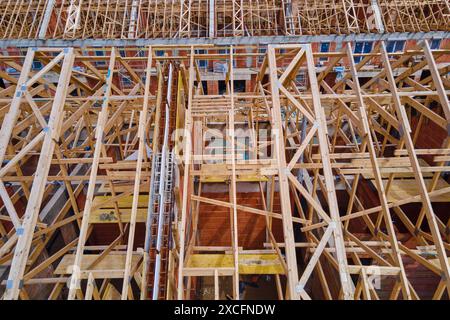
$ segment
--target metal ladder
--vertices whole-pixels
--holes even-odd
[[[165,111],[161,115],[161,119],[164,123],[164,133],[160,138],[161,151],[153,155],[151,177],[151,189],[149,198],[147,222],[146,223],[145,255],[146,259],[144,268],[145,274],[146,290],[140,297],[144,299],[149,296],[152,300],[166,299],[169,251],[171,246],[171,228],[174,217],[174,196],[173,192],[174,184],[174,151],[171,151],[172,147],[172,142],[169,138],[173,128],[172,124],[174,120],[173,116],[170,112],[176,104],[172,104],[172,75],[173,67],[170,63],[168,71],[167,89]]]
[[[149,237],[146,239],[145,250],[149,256],[149,264],[147,277],[148,287],[153,300],[164,298],[167,284],[167,265],[170,229],[173,211],[173,183],[174,157],[173,152],[169,152],[168,141],[168,130],[169,110],[166,105],[164,141],[161,152],[154,155],[155,159],[152,164],[152,176],[151,180],[152,186],[152,190],[149,200],[149,208],[147,225]]]
[[[164,170],[162,170],[158,173],[160,185],[158,189],[154,188],[160,193],[156,194],[151,219],[151,237],[150,260],[150,270],[153,270],[152,275],[149,279],[149,288],[151,291],[153,300],[157,300],[165,297],[167,278],[167,269],[170,227],[173,211],[173,153],[169,153],[166,158]],[[161,181],[161,175],[163,180]]]

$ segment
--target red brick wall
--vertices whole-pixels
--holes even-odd
[[[207,246],[211,245],[218,246],[231,246],[230,209],[226,207],[202,203],[200,206],[199,227],[199,245]],[[265,231],[265,217],[261,215],[245,212],[238,210],[238,244],[246,249],[252,249],[263,248],[263,243],[266,242]],[[259,193],[237,193],[237,204],[247,206],[254,208],[263,209],[262,200]],[[273,219],[273,232],[278,241],[282,241],[282,227],[281,220]],[[209,194],[205,193],[201,196],[212,198],[217,200],[229,202],[229,197],[228,193],[213,193]],[[275,199],[274,212],[280,212],[280,206],[278,196]]]

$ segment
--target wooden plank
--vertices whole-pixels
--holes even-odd
[[[390,90],[393,95],[393,100],[396,112],[402,126],[403,136],[408,154],[411,160],[411,164],[415,174],[415,180],[419,187],[422,203],[430,228],[439,258],[443,272],[444,272],[447,285],[447,290],[450,295],[450,265],[446,257],[447,257],[437,223],[436,218],[427,189],[425,185],[419,163],[414,148],[414,144],[409,133],[411,132],[407,116],[399,98],[398,91],[390,63],[389,57],[386,50],[384,42],[381,42],[380,50],[382,55],[383,64],[385,68]]]
[[[269,71],[269,77],[271,85],[272,103],[272,114],[273,128],[276,132],[275,145],[275,150],[279,181],[281,208],[283,219],[283,234],[286,247],[285,251],[286,257],[288,287],[287,289],[290,299],[298,299],[299,295],[294,288],[298,281],[297,260],[295,250],[295,244],[293,230],[293,224],[288,181],[285,169],[287,166],[285,152],[284,140],[282,136],[282,120],[281,113],[280,94],[278,86],[278,72],[276,60],[275,49],[272,45],[268,45],[267,56]]]
[[[118,203],[117,204],[119,208],[132,208],[133,200],[133,196],[132,195],[128,196],[124,196],[117,200],[111,196],[95,196],[92,203],[92,207],[105,209],[106,208],[114,208],[114,203]],[[138,199],[137,206],[139,208],[148,208],[149,195],[138,195]]]
[[[372,136],[370,130],[369,118],[367,114],[361,90],[352,52],[351,44],[348,44],[347,49],[347,55],[349,59],[350,67],[353,80],[353,87],[357,95],[360,114],[363,125],[366,142],[362,150],[364,152],[367,145],[369,153],[379,200],[382,208],[382,214],[393,253],[393,258],[397,266],[400,273],[400,279],[402,286],[403,298],[410,300],[411,298],[408,282],[401,255],[398,247],[398,243],[391,215],[388,206],[388,202],[385,189],[382,182],[382,178],[379,165],[379,160],[376,153]],[[362,273],[364,283],[365,279],[366,273]],[[381,222],[381,215],[380,215],[377,222]]]
[[[122,292],[121,298],[123,300],[127,299],[129,292],[129,287],[131,280],[132,258],[134,243],[136,223],[137,223],[138,208],[140,204],[141,196],[139,195],[141,184],[141,175],[146,144],[145,139],[145,129],[147,125],[147,121],[149,105],[150,86],[151,76],[152,54],[151,46],[149,48],[149,52],[147,62],[147,67],[145,87],[144,102],[140,115],[137,136],[139,140],[136,169],[136,172],[134,184],[132,202],[132,207],[129,228],[129,233],[128,237],[126,261]],[[148,202],[148,195],[146,201]]]
[[[123,271],[125,267],[126,255],[122,253],[118,254],[111,253],[107,255],[97,264],[93,268],[87,271],[98,271],[107,270],[118,271],[122,270]],[[72,274],[75,260],[75,254],[67,254],[63,256],[63,257],[53,273],[59,275]],[[85,254],[82,261],[81,268],[82,271],[86,271],[88,266],[98,258],[99,254]],[[143,255],[134,253],[132,257],[132,264],[135,268],[137,264],[138,264]]]
[[[40,207],[42,202],[52,157],[54,152],[56,141],[59,139],[61,126],[63,118],[63,110],[74,60],[73,48],[67,48],[65,51],[64,59],[59,80],[48,124],[48,129],[45,135],[30,196],[24,216],[22,226],[23,230],[19,233],[19,238],[15,250],[10,272],[8,278],[8,284],[5,292],[4,299],[9,300],[18,298],[20,290],[20,285],[25,269],[30,249],[34,231],[38,218]]]
[[[4,160],[6,152],[11,136],[12,131],[17,121],[18,117],[20,113],[21,99],[23,94],[22,86],[27,80],[30,72],[34,57],[35,52],[32,48],[28,48],[27,54],[25,58],[17,84],[15,93],[8,112],[4,117],[0,131],[0,164],[2,164]]]
[[[240,274],[284,274],[284,270],[277,254],[246,254],[240,253],[238,265]],[[234,268],[233,254],[191,254],[186,263],[186,268]]]
[[[89,223],[92,224],[97,223],[101,223],[108,224],[113,223],[117,224],[119,222],[119,218],[117,217],[113,208],[108,209],[97,209],[92,211],[89,218]],[[136,216],[136,223],[145,223],[147,219],[148,212],[148,208],[138,208]],[[120,215],[120,220],[122,223],[126,223],[130,222],[132,208],[124,209],[119,209]]]
[[[186,228],[188,205],[188,200],[189,196],[188,192],[189,182],[189,172],[191,168],[192,138],[191,133],[193,125],[191,115],[191,109],[193,97],[194,77],[194,49],[191,45],[190,52],[190,56],[188,94],[188,105],[185,111],[185,120],[183,141],[184,145],[183,154],[183,161],[184,169],[183,180],[181,216],[179,235],[179,260],[177,280],[177,299],[181,301],[184,297],[184,282],[183,271],[185,260]]]
[[[120,292],[110,283],[108,283],[102,298],[102,300],[120,300],[121,296]]]
[[[319,126],[318,131],[320,153],[322,157],[322,159],[327,196],[331,219],[335,224],[336,226],[333,232],[336,250],[336,256],[338,263],[339,273],[344,299],[353,299],[354,294],[350,276],[348,272],[348,267],[346,258],[344,242],[338,207],[333,175],[330,162],[328,146],[327,128],[324,110],[321,105],[319,88],[317,82],[314,60],[313,58],[311,45],[307,45],[306,56],[307,54],[307,66],[313,101],[315,116]]]
[[[95,188],[95,184],[100,160],[104,133],[103,131],[107,121],[109,112],[109,98],[111,94],[111,88],[113,77],[116,53],[116,49],[112,48],[109,64],[107,79],[101,111],[99,115],[96,128],[94,158],[91,169],[86,197],[86,201],[83,213],[82,223],[80,229],[79,239],[77,247],[76,256],[74,263],[76,269],[79,270],[80,266],[81,266],[84,252],[84,248],[87,236],[89,221]],[[75,271],[72,275],[69,290],[69,294],[68,299],[71,300],[75,299],[76,293],[76,288],[79,287],[79,273]]]
[[[395,179],[391,183],[387,197],[388,202],[394,202],[398,201],[415,196],[420,193],[420,189],[418,185],[414,183],[414,180],[408,179],[401,180]],[[429,198],[433,202],[450,202],[450,193],[447,193]],[[437,184],[436,189],[437,190],[449,187],[450,186],[444,179],[440,178]],[[424,179],[424,182],[427,188],[431,185],[432,179]],[[418,198],[411,202],[421,202],[421,199]],[[388,181],[383,179],[383,185],[386,186]]]
[[[267,182],[268,180],[267,176],[259,175],[240,175],[242,174],[236,176],[236,182]],[[199,180],[203,183],[219,183],[228,181],[229,179],[218,176],[214,176],[209,175],[205,176],[201,176]]]

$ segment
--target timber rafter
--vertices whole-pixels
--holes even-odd
[[[166,299],[192,299],[203,278],[212,279],[213,299],[224,298],[223,291],[234,299],[246,298],[239,293],[240,282],[249,275],[271,275],[278,299],[423,299],[405,265],[413,260],[437,279],[431,298],[442,299],[450,295],[449,236],[450,218],[441,208],[450,202],[450,187],[448,178],[450,109],[449,49],[432,50],[426,40],[405,51],[388,52],[385,42],[377,42],[369,53],[355,53],[354,43],[347,43],[338,51],[316,53],[311,44],[270,44],[264,52],[250,46],[206,46],[126,48],[30,48],[23,54],[0,56],[0,120],[0,200],[0,265],[7,278],[0,285],[3,299],[26,299],[36,297],[35,285],[43,286],[48,299],[144,299],[155,286],[151,272],[154,257],[163,253],[149,250],[144,244],[154,226],[146,224],[151,205],[152,171],[161,148],[170,144],[175,153],[174,209],[167,228],[167,259],[160,279],[162,294]],[[205,240],[204,218],[211,214],[206,205],[225,209],[225,220],[216,226],[218,235],[226,235],[227,244]],[[243,215],[254,228],[262,218],[264,240],[246,247]],[[224,82],[223,93],[212,93],[202,84],[214,78]],[[254,87],[238,85],[243,71],[249,73]],[[250,205],[241,194],[248,190],[257,195],[257,205]],[[433,129],[435,146],[423,145]],[[176,139],[166,144],[165,126]],[[226,195],[220,199],[212,196],[214,187]]]

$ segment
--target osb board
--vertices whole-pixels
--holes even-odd
[[[435,258],[437,259],[433,259],[427,260],[430,262],[435,265],[439,268],[441,267],[439,259]],[[447,258],[450,264],[450,257],[448,258]]]
[[[132,206],[133,196],[127,196],[119,199],[117,202],[119,208],[131,208]],[[149,196],[147,195],[139,195],[138,200],[138,208],[147,208],[148,206]],[[93,205],[94,207],[112,198],[112,196],[95,196],[93,200]],[[102,205],[101,204],[101,208],[114,208],[114,201],[109,201],[109,202]]]
[[[89,219],[89,223],[117,223],[119,220],[113,208],[106,208],[104,209],[100,209],[92,211]],[[148,210],[147,208],[138,208],[137,210],[136,223],[145,223],[147,218]],[[131,216],[131,209],[127,209],[119,208],[120,220],[121,222],[126,223],[130,222]]]
[[[102,298],[104,300],[119,300],[121,299],[121,295],[119,291],[110,283],[109,283]]]
[[[100,261],[92,270],[96,271],[101,270],[124,270],[125,266],[126,256],[125,254],[109,254]],[[68,274],[72,274],[72,267],[74,263],[75,259],[75,254],[68,254],[64,255],[61,261],[53,273],[58,275]],[[85,254],[82,259],[81,270],[84,270],[100,255],[96,254]],[[138,254],[133,254],[132,258],[131,269],[135,268],[139,262],[142,256]]]
[[[392,182],[390,187],[388,191],[388,202],[393,202],[416,196],[420,194],[419,187],[414,179],[408,179],[400,180],[396,179],[392,181]],[[431,197],[431,201],[436,202],[450,202],[450,192],[445,194]],[[444,188],[449,187],[448,183],[442,179],[439,179],[437,184],[435,190],[438,190]],[[428,190],[431,183],[431,179],[424,179],[426,185]],[[386,185],[388,180],[383,180],[384,187]],[[419,202],[422,200],[418,199],[414,202]]]
[[[283,274],[284,270],[276,254],[239,254],[239,274]],[[194,254],[189,257],[187,264],[187,268],[232,268],[234,265],[233,254]]]
[[[395,177],[400,178],[414,178],[414,173],[412,172],[402,172],[400,173],[395,173]],[[363,178],[368,179],[374,179],[374,176],[372,172],[370,173],[364,173],[362,174]],[[420,158],[418,160],[421,167],[429,167],[428,163],[424,160],[424,159]],[[424,178],[428,178],[433,176],[433,172],[422,172],[422,174]],[[389,172],[381,172],[381,175],[383,179],[385,179],[389,178],[390,174]],[[370,161],[371,160],[365,159],[367,162],[364,167],[370,169],[372,168]],[[407,162],[406,166],[410,165],[409,159],[405,159],[406,163]]]
[[[268,178],[264,176],[258,175],[237,175],[236,177],[236,181],[239,182],[267,182]],[[229,180],[219,176],[204,176],[206,177],[201,177],[200,181],[204,183],[216,183],[225,182]]]

